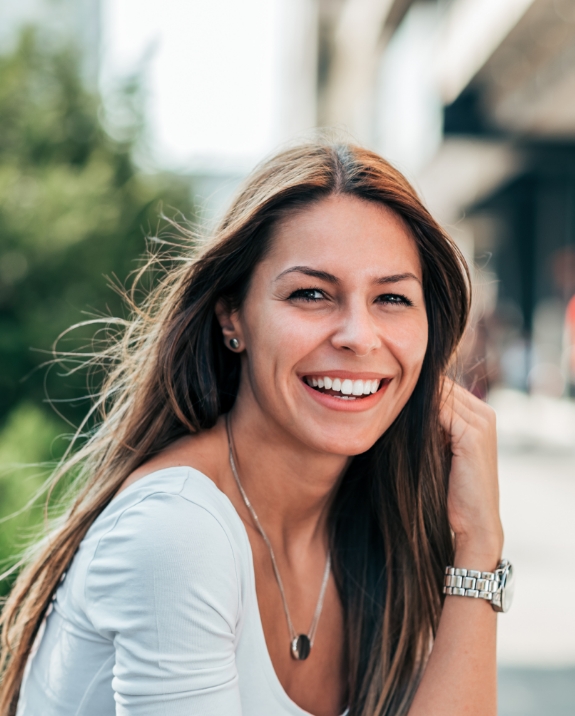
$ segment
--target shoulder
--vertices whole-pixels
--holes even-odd
[[[226,604],[224,609],[234,621],[233,613],[239,608],[247,571],[243,526],[231,503],[205,475],[189,467],[175,467],[157,471],[143,477],[115,498],[102,515],[98,528],[92,537],[91,559],[87,571],[85,598],[87,605],[120,599],[178,600],[178,595],[199,590]]]
[[[233,556],[243,548],[243,525],[230,501],[207,476],[190,467],[177,466],[155,471],[138,480],[111,502],[98,520],[96,550],[100,550],[103,544],[113,543],[116,549],[128,548],[133,551],[150,550],[154,553],[161,548],[171,548],[189,558],[198,552],[200,546],[211,552],[217,548],[221,554],[228,553]]]
[[[222,426],[217,425],[212,428],[203,430],[198,433],[185,435],[176,440],[151,457],[138,467],[126,478],[117,494],[119,495],[129,488],[143,479],[157,473],[164,476],[176,474],[183,469],[186,474],[194,473],[202,477],[209,476],[209,481],[219,486],[222,463],[227,466],[226,451],[222,449],[222,440],[227,438],[222,434]]]
[[[193,468],[185,466],[175,466],[154,471],[142,477],[125,489],[111,502],[98,519],[100,536],[109,532],[129,534],[131,528],[144,540],[147,535],[162,540],[169,540],[189,531],[200,534],[223,533],[233,542],[237,541],[241,521],[230,501],[206,475]]]

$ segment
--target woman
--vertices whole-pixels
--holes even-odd
[[[134,318],[115,354],[116,362],[100,399],[101,426],[61,471],[79,470],[85,482],[70,512],[20,577],[4,611],[5,669],[0,714],[67,716],[218,714],[253,716],[312,714],[318,716],[400,714],[496,714],[495,639],[496,615],[489,601],[501,601],[503,578],[480,585],[467,599],[453,567],[493,572],[501,559],[502,531],[499,517],[494,416],[488,407],[444,377],[465,325],[469,306],[467,274],[461,254],[430,216],[404,178],[380,157],[359,147],[313,143],[287,150],[261,166],[249,179],[211,241],[196,258],[182,261]],[[447,595],[443,597],[444,571],[451,567]]]

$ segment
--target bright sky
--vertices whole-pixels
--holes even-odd
[[[139,64],[147,52],[153,52],[147,76],[149,91],[148,118],[157,161],[166,166],[185,169],[217,164],[241,168],[251,164],[272,148],[277,141],[274,116],[277,110],[278,46],[278,0],[103,0],[104,77],[126,75]]]

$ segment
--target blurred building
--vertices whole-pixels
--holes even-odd
[[[25,26],[32,26],[36,28],[45,43],[52,45],[71,45],[81,50],[81,58],[83,73],[88,84],[95,86],[98,78],[100,51],[101,27],[101,0],[4,0],[0,5],[0,53],[10,52],[15,47],[20,33]]]

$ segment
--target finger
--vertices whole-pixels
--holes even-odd
[[[452,409],[473,424],[484,423],[495,424],[495,413],[493,408],[465,390],[454,391],[452,403]]]
[[[454,438],[459,441],[471,429],[484,433],[495,429],[495,414],[491,408],[459,386],[455,386],[450,392],[440,409],[440,421],[444,429]]]
[[[450,381],[444,383],[443,394],[443,404],[465,416],[474,417],[490,420],[494,414],[492,408],[461,386],[448,379]]]
[[[454,397],[454,399],[444,405],[440,412],[440,418],[445,429],[448,429],[450,433],[460,432],[469,427],[480,429],[484,429],[490,424],[491,418],[490,414],[478,410],[477,406],[464,400]]]

